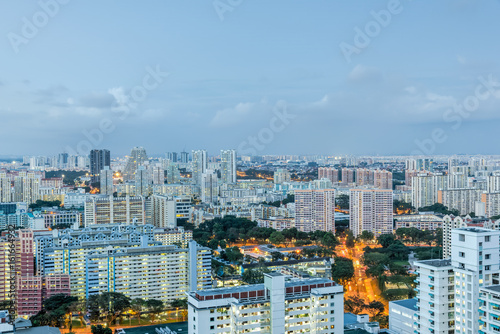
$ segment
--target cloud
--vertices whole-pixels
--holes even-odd
[[[114,96],[108,92],[107,93],[97,92],[92,92],[92,93],[85,95],[79,99],[80,105],[84,107],[99,108],[111,108],[116,100]]]
[[[372,67],[368,67],[363,65],[357,64],[353,69],[348,76],[348,80],[352,82],[359,83],[364,83],[369,82],[378,81],[382,78],[382,74],[379,69]]]
[[[233,107],[224,109],[217,111],[215,115],[209,124],[212,127],[227,127],[236,126],[242,124],[246,121],[249,121],[253,118],[258,117],[264,110],[268,110],[270,107],[265,100],[257,103],[242,102]]]

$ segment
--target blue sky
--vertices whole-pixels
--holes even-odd
[[[499,154],[496,136],[500,122],[500,93],[494,92],[480,102],[469,115],[456,122],[446,121],[447,110],[472,96],[482,77],[500,81],[499,64],[500,0],[386,1],[221,0],[217,2],[193,0],[175,1],[130,1],[58,0],[27,1],[3,0],[0,4],[0,154],[51,154],[86,147],[82,142],[90,142],[83,132],[97,133],[100,122],[111,122],[111,130],[95,137],[92,146],[108,148],[117,155],[127,154],[132,146],[144,146],[150,154],[205,148],[212,154],[223,148],[240,148],[252,136],[259,138],[269,128],[275,113],[285,108],[294,118],[258,145],[257,154],[407,154],[420,150],[419,141],[429,144],[425,153],[440,154],[469,153]],[[170,73],[156,88],[148,90],[142,101],[131,98],[131,89],[142,84],[149,68]],[[347,60],[341,49],[342,44],[356,47],[356,27],[365,33],[369,27],[374,27],[368,45],[363,45]],[[387,12],[391,6],[398,9],[383,24],[375,23],[374,13]],[[42,4],[58,3],[59,8],[51,7],[52,16],[43,13]],[[443,140],[432,140],[432,132],[440,129]],[[26,24],[34,24],[37,31],[27,35]],[[227,11],[217,13],[214,3]],[[124,100],[133,105],[124,108]]]

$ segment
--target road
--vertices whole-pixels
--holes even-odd
[[[344,244],[342,239],[340,244],[335,250],[338,256],[344,257],[352,260],[354,267],[354,278],[345,283],[345,297],[350,297],[357,296],[365,300],[367,303],[374,300],[381,301],[385,306],[385,314],[388,314],[388,302],[381,297],[381,292],[378,286],[378,282],[376,279],[368,277],[365,272],[366,268],[361,262],[362,255],[364,254],[363,249],[368,245],[358,242],[354,248],[347,248]],[[370,245],[370,247],[379,247],[379,245]]]

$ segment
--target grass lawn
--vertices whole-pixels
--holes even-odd
[[[407,261],[394,261],[395,266],[396,265],[403,266],[409,266],[409,262]]]

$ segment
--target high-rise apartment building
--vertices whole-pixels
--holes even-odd
[[[152,169],[152,183],[155,185],[161,185],[165,183],[165,170],[160,166],[153,166]]]
[[[217,174],[214,170],[206,170],[201,176],[201,200],[206,203],[218,203],[219,190]]]
[[[178,161],[178,156],[177,152],[167,152],[166,155],[166,159],[169,160],[169,161],[174,163]]]
[[[479,312],[479,334],[496,334],[500,332],[500,328],[499,324],[500,320],[500,285],[491,285],[493,286],[482,287],[480,290],[480,298],[479,303],[480,307]]]
[[[164,195],[153,194],[150,199],[151,203],[151,221],[154,226],[159,227],[174,228],[177,226],[176,219],[176,206],[177,202],[175,198]]]
[[[494,275],[498,275],[500,258],[499,257],[500,231],[496,231],[484,229],[467,227],[452,230],[451,257],[451,262],[454,269],[455,293],[455,334],[472,334],[479,333],[479,306],[480,288],[487,286],[492,285]]]
[[[179,169],[176,164],[172,163],[169,163],[167,166],[167,183],[170,184],[175,184],[180,182],[181,178],[180,172]]]
[[[236,150],[221,150],[221,183],[232,184],[236,183],[237,177],[237,161]]]
[[[93,182],[99,181],[99,175],[100,171],[105,169],[105,167],[110,167],[110,151],[104,149],[98,150],[100,149],[95,149],[90,151],[89,157],[90,165],[90,172]]]
[[[158,299],[168,303],[183,297],[193,287],[204,289],[211,287],[211,250],[191,243],[187,249],[174,246],[157,245],[145,235],[139,236],[131,240],[121,239],[111,243],[105,239],[89,242],[83,241],[78,244],[51,247],[45,250],[44,265],[45,271],[48,275],[65,273],[70,275],[71,295],[81,298],[87,298],[93,294],[107,292],[117,292],[122,293],[131,298]]]
[[[264,273],[264,284],[259,284],[225,288],[213,289],[202,291],[192,291],[188,293],[188,312],[189,316],[188,329],[188,334],[223,333],[263,333],[276,334],[323,333],[344,334],[344,318],[343,287],[330,280],[322,278],[287,280],[285,276],[276,272]]]
[[[135,197],[114,197],[110,196],[109,198],[90,198],[85,201],[84,212],[84,224],[87,228],[89,225],[100,224],[111,224],[115,223],[124,224],[130,224],[134,223],[143,224],[146,222],[146,198],[141,196]]]
[[[412,179],[412,204],[416,209],[423,207],[430,206],[438,202],[438,191],[447,189],[447,177],[441,174],[425,173],[420,173]]]
[[[196,189],[199,194],[201,190],[202,179],[202,175],[207,171],[208,167],[207,152],[203,150],[192,151],[192,158],[193,156],[192,165],[193,170],[192,175],[192,182]]]
[[[286,169],[285,169],[280,168],[275,171],[273,176],[274,182],[274,184],[282,184],[286,182],[290,182],[291,178],[290,172]]]
[[[341,179],[342,184],[346,185],[350,184],[354,182],[354,170],[349,168],[342,168],[342,172],[341,170],[342,176],[342,181]]]
[[[131,151],[130,155],[127,160],[123,174],[123,180],[128,181],[134,180],[134,176],[139,167],[144,165],[144,163],[148,161],[148,157],[146,151],[143,147],[134,147]]]
[[[110,195],[112,196],[114,192],[113,179],[113,171],[107,166],[102,170],[100,172],[100,193],[106,195]]]
[[[454,278],[454,272],[450,259],[438,259],[414,262],[417,270],[417,306],[419,311],[417,317],[417,327],[416,332],[420,334],[450,334],[454,333],[454,321],[455,317],[454,310],[455,293]]]
[[[12,195],[11,178],[4,172],[0,172],[0,203],[4,203],[11,202],[12,200]]]
[[[372,232],[376,236],[383,234],[393,233],[393,199],[392,190],[380,189],[350,189],[350,229],[353,233],[355,237],[359,236],[365,230]]]
[[[23,171],[18,173],[20,174],[14,178],[14,191],[13,202],[24,202],[28,204],[34,203],[40,198],[39,191],[39,186],[41,181],[41,177],[33,172],[29,172]]]
[[[481,201],[481,196],[482,192],[480,190],[472,188],[455,188],[457,189],[438,190],[438,195],[437,202],[442,204],[450,209],[450,210],[455,209],[459,211],[460,215],[466,215],[475,212],[475,207],[476,203]]]
[[[388,189],[392,190],[393,188],[392,172],[385,170],[375,170],[373,173],[373,183],[376,188],[381,189]]]
[[[189,162],[189,154],[190,153],[182,151],[184,152],[180,152],[180,162],[186,164]]]
[[[143,166],[139,166],[135,173],[134,177],[135,179],[135,192],[136,196],[149,196],[152,190],[152,184],[151,175],[147,169]]]
[[[362,168],[360,168],[356,170],[356,183],[358,186],[373,185],[374,185],[374,171],[370,169]]]
[[[335,189],[321,189],[315,190],[309,189],[307,190],[295,190],[295,202],[296,218],[295,220],[296,228],[301,231],[308,232],[318,230],[335,232]]]
[[[319,167],[318,170],[318,180],[325,178],[329,179],[332,183],[332,184],[336,185],[339,181],[339,172],[336,168],[332,167]]]

